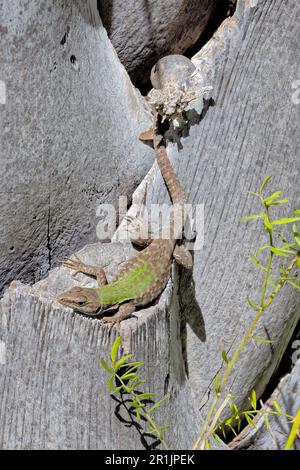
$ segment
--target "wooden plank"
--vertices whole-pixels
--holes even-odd
[[[247,303],[248,294],[256,300],[262,287],[262,277],[247,255],[268,241],[257,222],[239,223],[240,217],[261,211],[254,198],[246,194],[247,190],[256,190],[268,174],[274,175],[268,190],[282,189],[291,202],[285,210],[291,211],[299,206],[300,180],[299,148],[300,144],[300,107],[295,100],[295,85],[299,69],[299,11],[297,3],[278,0],[252,1],[238,1],[235,15],[223,23],[213,38],[192,60],[202,72],[205,83],[212,84],[215,105],[210,107],[200,123],[192,126],[187,137],[182,139],[183,149],[178,150],[176,145],[169,145],[169,153],[188,194],[188,201],[194,208],[199,204],[204,204],[204,248],[194,252],[193,280],[188,273],[184,273],[180,281],[180,294],[182,314],[186,321],[183,325],[182,336],[186,338],[186,362],[189,379],[204,416],[210,403],[208,396],[213,387],[213,378],[222,365],[221,350],[225,349],[230,357],[254,315]],[[296,308],[300,294],[287,286],[265,316],[255,335],[273,340],[273,345],[249,345],[232,376],[233,392],[241,396],[238,402],[241,407],[253,387],[259,396],[277,367],[300,315]],[[168,197],[160,175],[156,174],[149,189],[148,203],[167,201]],[[274,212],[277,219],[282,212]]]
[[[131,424],[131,418],[124,407],[111,398],[106,384],[108,377],[100,365],[100,357],[109,358],[110,350],[117,333],[115,328],[103,327],[98,319],[92,319],[65,309],[52,299],[55,294],[77,283],[64,267],[51,271],[49,278],[32,287],[16,282],[6,292],[1,302],[0,320],[0,339],[5,346],[5,361],[0,364],[0,449],[142,449],[152,445],[154,440],[142,434],[149,428],[143,422],[140,430]],[[191,448],[200,422],[194,407],[190,387],[185,375],[179,333],[180,322],[175,297],[170,307],[171,287],[170,283],[157,305],[136,313],[136,317],[123,322],[121,328],[124,348],[132,351],[137,359],[145,363],[141,376],[146,379],[145,391],[156,392],[158,401],[166,393],[169,397],[167,404],[162,407],[157,417],[159,424],[169,425],[171,430],[166,433],[166,439],[172,448],[181,449]],[[96,244],[88,246],[78,254],[83,260],[107,263],[109,276],[116,266],[130,255],[131,246],[116,244]],[[92,285],[91,281],[85,285]]]

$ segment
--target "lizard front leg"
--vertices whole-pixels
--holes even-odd
[[[107,284],[107,280],[105,272],[102,268],[95,266],[93,266],[86,264],[80,260],[76,255],[73,256],[77,259],[73,260],[74,259],[68,259],[63,262],[63,266],[73,270],[75,271],[74,276],[78,273],[82,273],[91,276],[95,277],[97,280],[98,284],[100,287]]]
[[[109,323],[113,325],[116,324],[120,324],[120,322],[130,317],[135,310],[135,306],[133,302],[128,302],[119,306],[118,312],[113,315],[109,317],[102,317],[101,320],[104,323]]]

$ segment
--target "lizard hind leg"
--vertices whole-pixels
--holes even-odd
[[[133,244],[143,247],[149,246],[153,239],[152,232],[152,225],[150,221],[147,222],[142,219],[137,217],[127,216],[126,220],[128,223],[128,230],[130,233],[130,238]]]
[[[63,262],[63,266],[70,269],[76,271],[73,273],[74,277],[77,273],[82,273],[96,278],[99,286],[103,286],[107,284],[107,280],[105,272],[103,268],[96,266],[89,265],[81,261],[77,255],[74,255],[75,260],[73,259],[67,259]]]
[[[193,261],[191,253],[182,245],[177,245],[174,250],[173,255],[174,260],[175,258],[176,263],[185,268],[190,269],[191,269],[193,265]]]

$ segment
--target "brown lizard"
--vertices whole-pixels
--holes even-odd
[[[145,240],[147,247],[125,263],[116,276],[112,283],[107,284],[105,273],[102,268],[87,265],[78,260],[67,260],[62,264],[72,270],[97,277],[99,288],[92,288],[74,287],[68,291],[58,295],[57,300],[62,304],[88,315],[98,315],[109,310],[118,310],[113,316],[102,317],[102,322],[118,323],[132,314],[136,307],[148,304],[157,298],[166,285],[169,278],[173,258],[181,265],[188,268],[192,268],[192,256],[182,245],[177,245],[177,241],[182,235],[184,220],[184,206],[186,202],[186,196],[168,157],[165,145],[159,131],[159,118],[157,112],[154,117],[154,128],[140,135],[142,141],[152,140],[158,165],[170,195],[173,205],[176,209],[170,218],[170,223],[168,227],[163,227],[157,238]],[[166,232],[169,236],[164,238]]]

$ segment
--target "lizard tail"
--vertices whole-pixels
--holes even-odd
[[[182,186],[175,172],[169,159],[165,145],[160,141],[155,147],[156,158],[159,168],[168,190],[173,204],[180,204],[184,205],[186,202],[186,196]]]
[[[173,168],[167,153],[166,147],[163,142],[162,137],[158,134],[156,129],[153,140],[155,152],[156,160],[165,183],[171,198],[174,210],[170,220],[169,230],[170,228],[170,239],[173,242],[181,237],[186,217],[185,211],[186,197],[184,190]]]
[[[156,112],[153,116],[153,120],[152,135],[153,145],[155,152],[156,159],[161,173],[171,198],[173,204],[184,205],[186,202],[186,196],[182,186],[174,170],[167,153],[166,147],[160,134],[160,121],[159,114]]]

